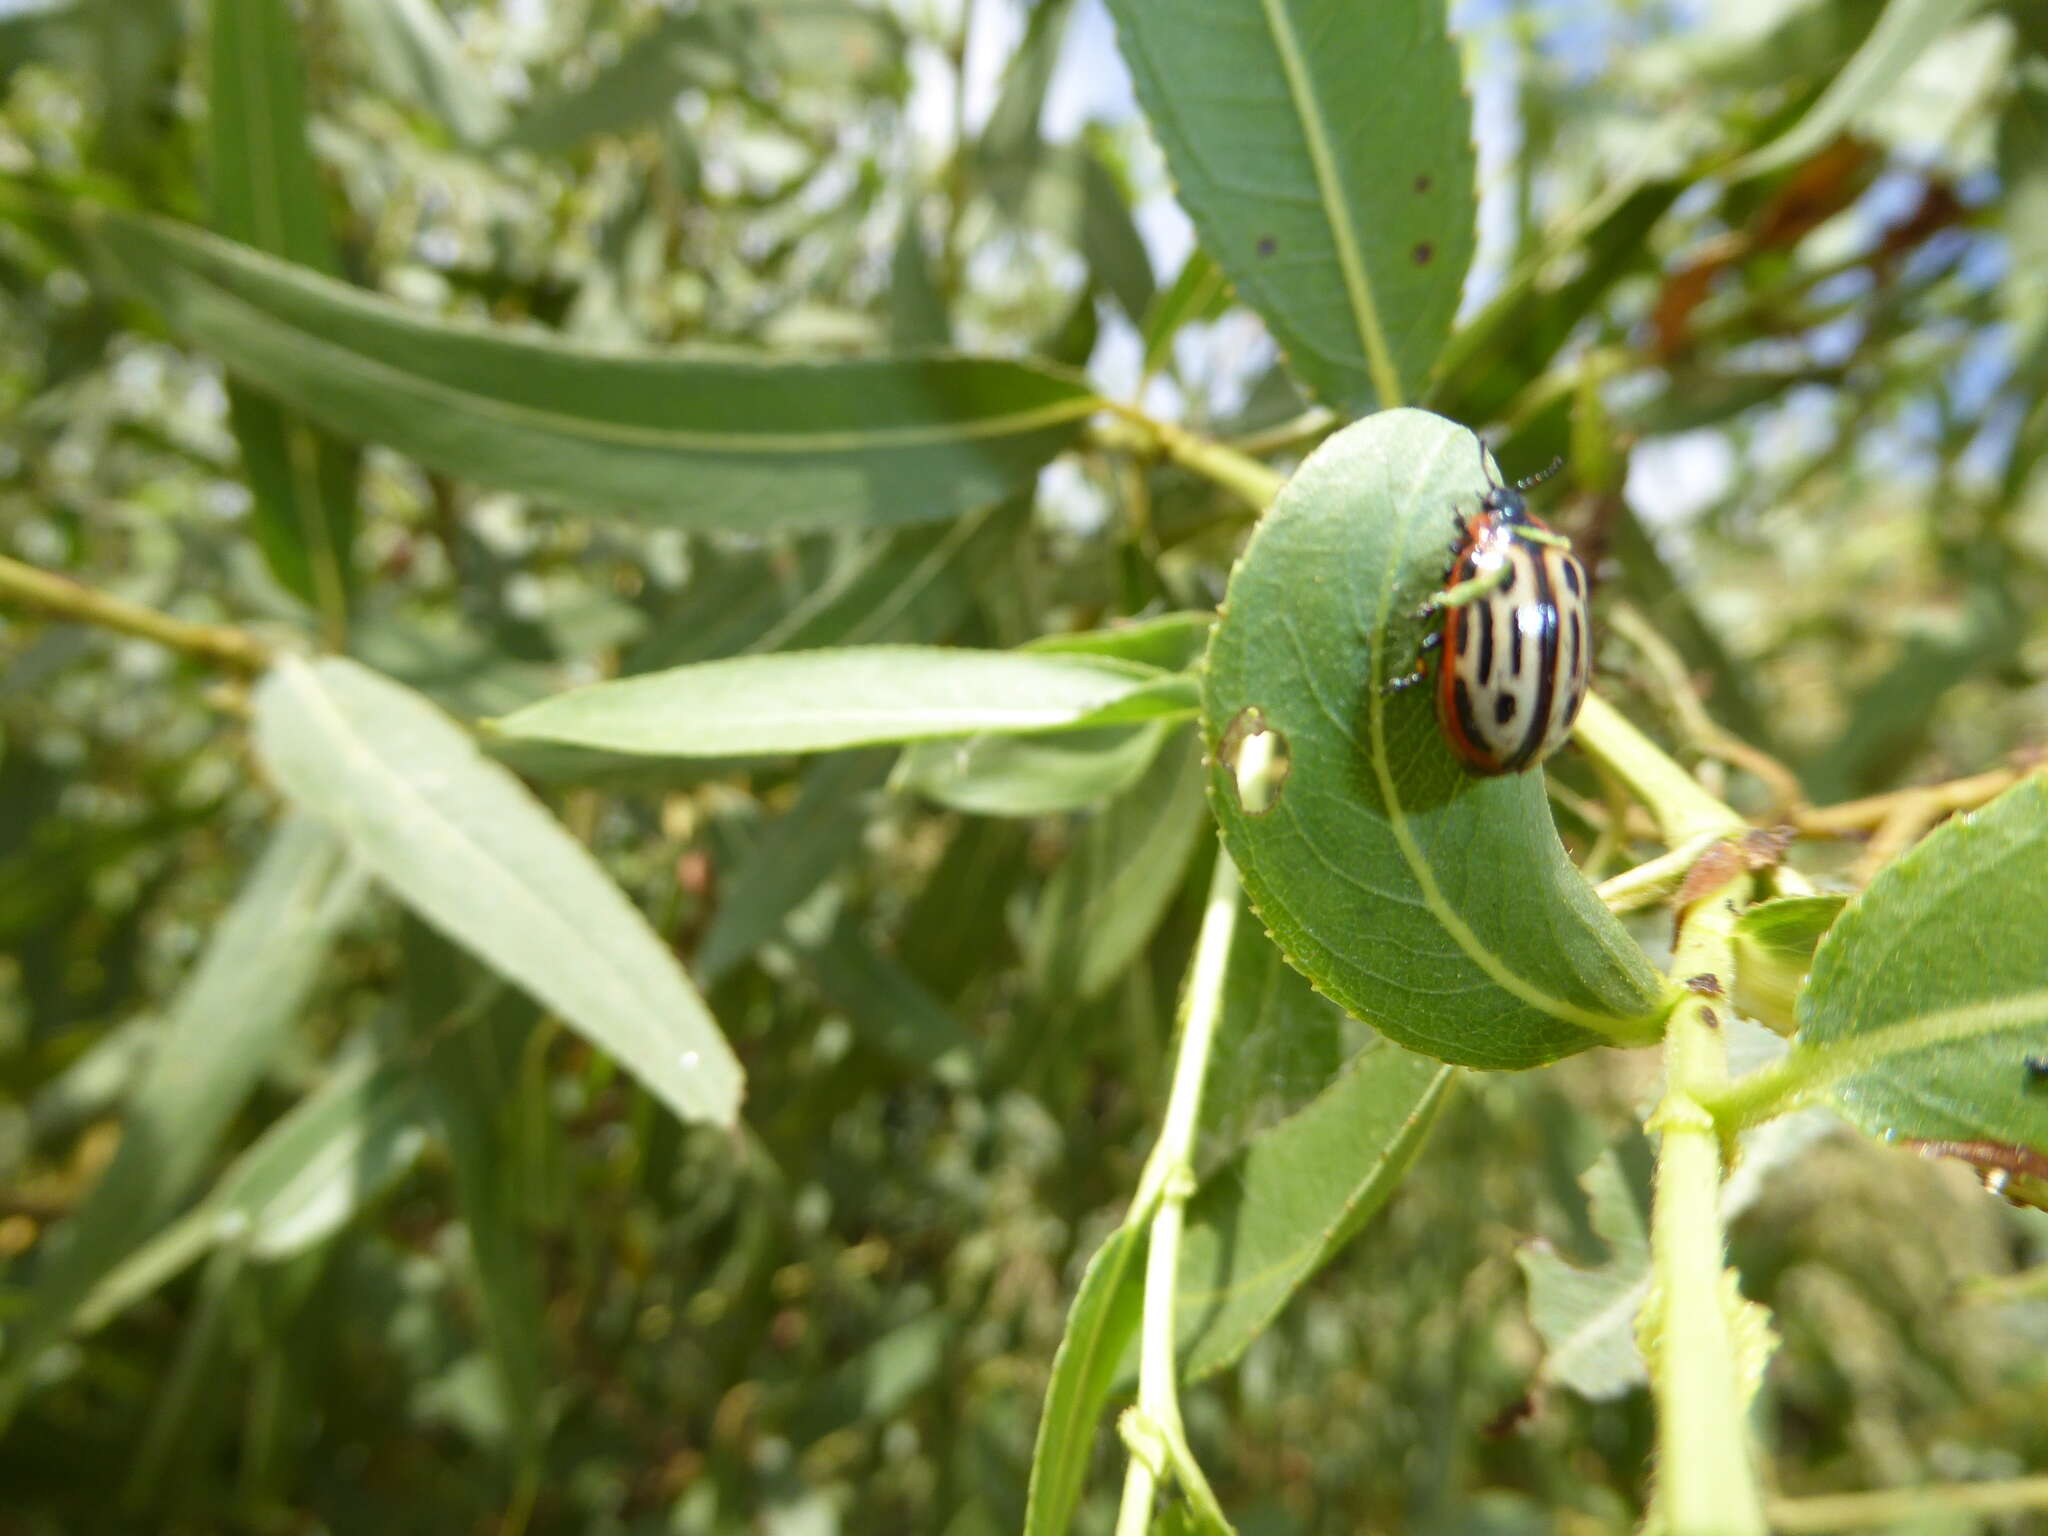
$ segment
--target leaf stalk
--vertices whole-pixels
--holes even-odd
[[[54,573],[0,555],[0,601],[11,601],[61,619],[89,624],[150,640],[209,662],[241,671],[262,671],[271,661],[271,650],[248,632],[229,626],[194,623],[122,599]]]

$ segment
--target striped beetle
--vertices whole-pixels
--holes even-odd
[[[1489,484],[1476,514],[1461,521],[1445,586],[1420,609],[1418,618],[1444,614],[1443,626],[1424,637],[1418,652],[1442,647],[1436,690],[1438,720],[1445,739],[1468,769],[1483,776],[1518,772],[1542,762],[1566,740],[1587,691],[1592,663],[1587,574],[1566,540],[1529,512],[1523,493],[1557,473],[1561,460],[1510,487],[1493,480],[1481,441],[1481,466]],[[1419,654],[1414,673],[1388,681],[1389,692],[1420,683],[1426,674]]]

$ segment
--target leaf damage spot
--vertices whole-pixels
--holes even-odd
[[[1416,175],[1413,184],[1416,194],[1425,194],[1430,191],[1433,184],[1431,176],[1425,173]]]
[[[1277,803],[1291,768],[1291,752],[1285,735],[1271,727],[1257,705],[1243,707],[1231,720],[1218,743],[1217,760],[1226,771],[1239,807],[1247,814],[1256,817],[1269,813]]]
[[[1433,244],[1429,242],[1420,242],[1413,248],[1412,255],[1414,263],[1419,266],[1428,264],[1433,260],[1434,254]]]
[[[1257,254],[1262,257],[1271,257],[1277,250],[1277,241],[1272,235],[1261,236],[1256,245]]]
[[[1684,984],[1691,992],[1706,996],[1720,996],[1724,990],[1718,977],[1711,973],[1702,973],[1687,978]]]

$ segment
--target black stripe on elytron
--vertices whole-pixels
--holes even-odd
[[[1514,617],[1525,599],[1521,597],[1524,576],[1532,562],[1525,547],[1512,543],[1505,552],[1511,566],[1511,578],[1500,590],[1500,601],[1492,606],[1504,619],[1510,631],[1507,681],[1512,686],[1520,686],[1524,675],[1524,640],[1520,626]]]
[[[1561,686],[1555,721],[1547,723],[1546,733],[1556,735],[1559,745],[1577,711],[1577,696],[1585,656],[1582,608],[1575,604],[1570,609],[1561,652]],[[1564,578],[1562,584],[1569,586],[1576,561],[1563,556],[1559,561]]]
[[[1529,561],[1535,586],[1534,611],[1542,617],[1541,632],[1536,646],[1537,690],[1536,704],[1516,757],[1516,766],[1520,768],[1540,753],[1550,730],[1552,712],[1555,707],[1560,638],[1558,608],[1549,570],[1552,551],[1545,549]]]
[[[1455,680],[1453,688],[1454,707],[1460,732],[1474,753],[1484,753],[1490,749],[1489,739],[1481,733],[1472,705],[1471,693],[1464,679],[1460,677]]]
[[[1495,637],[1491,611],[1494,605],[1484,598],[1466,608],[1466,612],[1472,615],[1479,633],[1478,659],[1476,677],[1479,687],[1487,687],[1491,685],[1495,659]]]
[[[1564,574],[1564,583],[1574,597],[1582,597],[1584,593],[1584,580],[1582,567],[1575,557],[1566,557],[1563,562]]]

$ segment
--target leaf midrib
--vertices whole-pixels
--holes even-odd
[[[1285,9],[1285,0],[1262,0],[1262,8],[1293,99],[1337,252],[1340,271],[1359,332],[1380,410],[1404,405],[1398,370],[1391,355],[1367,272],[1318,99],[1291,20]]]

